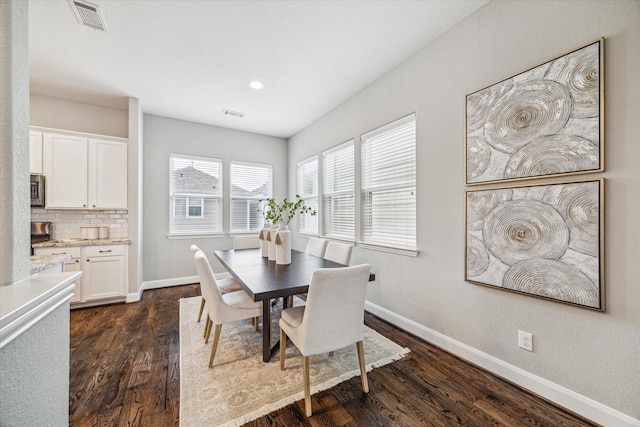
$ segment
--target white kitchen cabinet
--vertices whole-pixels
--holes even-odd
[[[127,209],[127,153],[128,147],[127,143],[94,139],[89,139],[89,206],[93,209]]]
[[[65,261],[63,267],[63,272],[78,271],[82,271],[82,262],[81,258],[72,258],[72,259]],[[69,300],[72,303],[82,302],[82,277],[76,281],[76,286],[73,297]]]
[[[120,245],[112,245],[110,246],[96,246],[83,248],[83,293],[85,301],[88,301],[125,296],[125,270],[124,247]]]
[[[128,146],[126,142],[105,140],[76,135],[63,135],[44,133],[43,142],[44,175],[46,176],[46,208],[71,209],[127,209],[127,154]]]
[[[43,136],[42,132],[32,131],[29,132],[30,152],[30,174],[43,174]]]
[[[121,301],[126,297],[127,277],[127,245],[105,245],[74,247],[58,247],[34,248],[34,255],[67,254],[71,254],[72,258],[64,263],[63,271],[83,271],[82,279],[78,280],[74,296],[71,300],[74,305],[82,307],[96,304],[96,303]]]
[[[71,255],[72,258],[67,260],[63,263],[62,270],[63,272],[78,271],[82,271],[82,252],[80,247],[48,247],[44,248],[34,248],[34,255]],[[82,302],[82,277],[76,281],[76,285],[72,299],[70,301],[71,303]]]
[[[44,168],[46,193],[45,202],[45,208],[63,208],[86,209],[88,205],[88,142],[87,138],[75,136],[58,135],[45,133],[43,141],[44,149]]]

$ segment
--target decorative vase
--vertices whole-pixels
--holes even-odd
[[[277,233],[279,228],[277,225],[272,225],[271,229],[270,227],[268,238],[269,244],[268,261],[276,261],[276,246],[275,242]]]
[[[291,233],[287,224],[281,224],[276,236],[276,264],[282,265],[291,264]]]
[[[271,228],[270,224],[265,223],[265,224],[261,231],[259,236],[261,247],[261,253],[262,257],[267,258],[268,258],[269,254],[269,239],[268,241],[267,237],[269,234]]]

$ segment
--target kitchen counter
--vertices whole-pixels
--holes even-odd
[[[132,243],[130,239],[84,239],[65,239],[63,240],[54,240],[38,243],[32,245],[33,248],[60,247],[67,247],[90,246],[106,245],[115,244],[126,244],[128,245]]]
[[[71,254],[67,254],[63,255],[48,255],[30,256],[30,273],[31,275],[39,273],[56,266],[56,265],[64,262],[72,257]]]
[[[5,286],[0,286],[0,349],[23,333],[57,307],[69,301],[73,295],[75,283],[81,276],[83,272],[68,272],[64,273],[38,274],[19,282]]]

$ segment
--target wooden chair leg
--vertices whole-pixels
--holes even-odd
[[[287,337],[286,334],[282,328],[280,330],[280,346],[279,350],[280,364],[280,369],[281,371],[285,369],[286,346],[286,341]]]
[[[254,319],[253,317],[253,320],[255,327],[256,332],[260,331],[259,330],[259,317],[255,317]]]
[[[215,325],[214,340],[212,344],[211,354],[210,356],[209,365],[210,369],[213,365],[214,360],[221,332],[222,325],[220,323],[219,325]]]
[[[211,331],[213,324],[210,318],[207,315],[208,319],[208,324],[205,331],[205,344],[208,344]]]
[[[310,390],[309,367],[309,356],[302,356],[303,377],[305,398],[305,412],[307,417],[311,417],[312,415],[311,403]]]
[[[198,317],[197,320],[198,323],[199,321],[200,323],[201,319],[205,305],[205,301],[203,297],[201,301]]]
[[[369,392],[368,380],[367,377],[365,361],[364,356],[363,341],[359,341],[355,344],[357,345],[357,349],[360,368],[361,376],[362,387],[364,392],[367,393]]]
[[[203,333],[203,339],[206,335],[206,331],[208,324],[209,318],[208,314],[205,320],[205,327]]]

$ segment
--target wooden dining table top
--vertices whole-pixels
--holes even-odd
[[[263,301],[281,297],[286,297],[307,292],[309,284],[313,271],[319,268],[333,268],[346,267],[344,265],[319,257],[295,250],[291,250],[291,264],[280,265],[261,256],[261,249],[243,249],[239,250],[215,250],[215,256],[250,296],[255,301]]]

